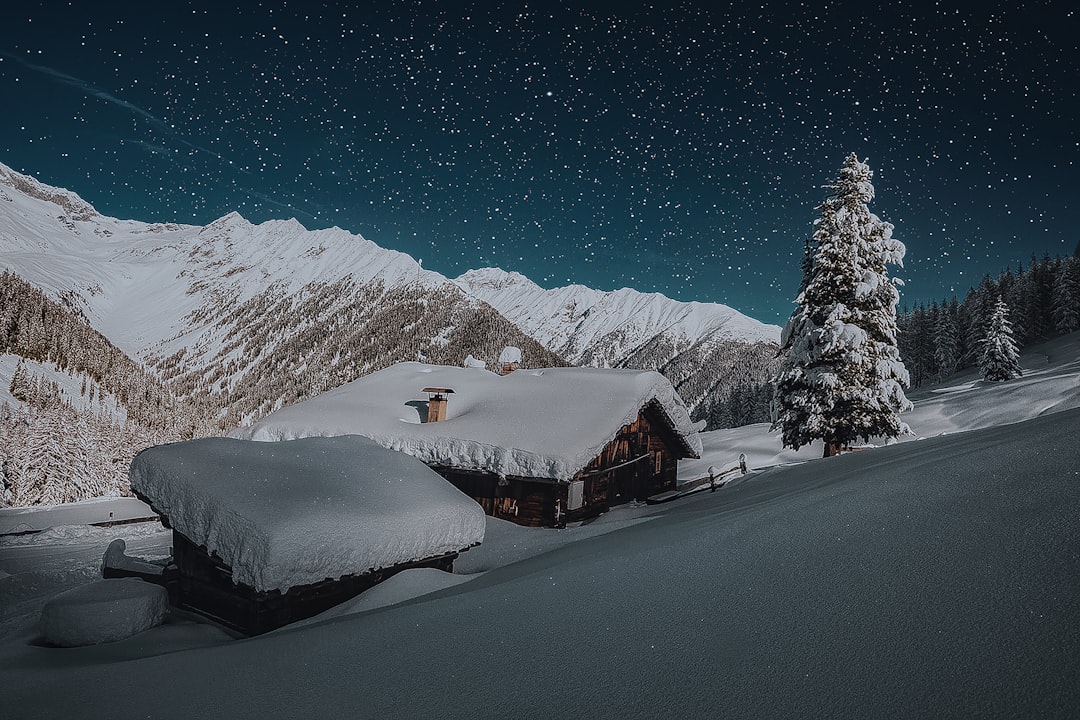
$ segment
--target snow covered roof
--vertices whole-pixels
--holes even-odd
[[[382,448],[364,437],[305,438],[285,443],[256,443],[226,438],[209,438],[147,448],[136,456],[130,469],[130,485],[184,537],[218,555],[232,570],[234,580],[261,590],[280,590],[461,551],[482,541],[486,524],[482,508],[416,459]]]
[[[688,456],[697,457],[702,447],[683,402],[665,376],[653,371],[568,368],[518,370],[503,377],[481,369],[448,367],[409,362],[400,363],[271,414],[251,426],[233,431],[232,437],[268,441],[286,440],[299,437],[356,434],[368,437],[385,447],[408,453],[429,464],[488,471],[502,475],[569,480],[596,457],[624,425],[634,422],[642,408],[652,405],[666,421]],[[449,397],[444,422],[426,423],[423,387],[454,388],[455,394]]]

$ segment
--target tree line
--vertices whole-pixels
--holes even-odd
[[[794,311],[782,334],[783,362],[773,378],[773,428],[782,432],[784,446],[797,449],[816,440],[824,441],[826,457],[843,451],[857,440],[894,439],[911,431],[899,416],[913,407],[904,391],[976,364],[984,381],[1007,381],[1020,376],[1019,348],[1051,336],[1080,330],[1080,245],[1070,258],[1032,260],[1027,269],[1006,270],[996,280],[988,276],[961,301],[956,298],[897,313],[898,293],[886,265],[901,263],[907,248],[892,237],[892,227],[867,209],[875,195],[869,166],[850,153],[821,207],[813,235],[807,242],[802,264],[803,278]]]
[[[914,388],[950,375],[965,368],[977,365],[998,300],[1005,304],[1014,342],[1021,348],[1057,335],[1080,330],[1080,243],[1072,256],[1052,259],[1046,255],[1041,261],[1033,257],[1027,267],[1020,265],[1015,273],[1008,268],[996,278],[987,276],[961,300],[957,298],[906,308],[897,315],[900,352]]]

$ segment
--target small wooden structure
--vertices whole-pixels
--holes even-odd
[[[482,542],[485,520],[480,509],[417,459],[382,447],[366,438],[351,435],[270,442],[210,438],[150,447],[134,458],[129,476],[134,493],[160,515],[162,523],[173,530],[172,562],[161,572],[124,556],[122,546],[105,555],[106,577],[137,577],[166,586],[174,606],[199,613],[241,633],[255,635],[320,613],[406,569],[433,568],[450,572],[458,554]]]
[[[429,393],[427,422],[432,423],[442,421],[446,419],[446,415],[447,395],[455,392],[452,388],[424,387],[421,392]]]
[[[290,588],[284,593],[278,590],[259,591],[246,584],[234,582],[231,568],[217,556],[187,539],[184,535],[173,530],[173,562],[163,575],[173,605],[203,615],[244,635],[257,635],[318,614],[352,598],[403,570],[415,568],[433,568],[452,573],[457,552],[420,561],[401,563],[369,572]]]

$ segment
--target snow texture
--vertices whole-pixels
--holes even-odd
[[[487,471],[501,475],[569,480],[597,456],[623,426],[633,422],[644,405],[658,403],[689,450],[697,457],[702,447],[682,401],[664,376],[652,371],[558,368],[516,371],[501,377],[489,371],[412,363],[400,363],[293,406],[286,407],[247,427],[232,432],[233,437],[271,442],[311,436],[363,435],[388,448],[406,453],[429,464]],[[427,424],[424,387],[450,388],[446,420]]]
[[[258,443],[226,438],[209,438],[148,448],[137,455],[130,470],[131,487],[150,501],[176,531],[221,558],[232,570],[233,580],[261,591],[281,590],[462,551],[483,541],[484,517],[481,507],[414,458],[387,450],[360,436],[309,438],[280,443]]]
[[[43,636],[51,644],[63,647],[85,646],[120,640],[161,624],[168,610],[168,593],[164,587],[133,578],[100,580],[73,588],[53,598],[45,604],[41,614],[40,625]]]

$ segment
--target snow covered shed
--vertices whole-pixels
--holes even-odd
[[[417,457],[479,503],[488,514],[530,526],[558,526],[602,512],[613,505],[675,488],[678,459],[698,456],[702,447],[683,402],[667,379],[653,371],[562,368],[519,370],[503,376],[482,369],[448,367],[409,362],[397,364],[269,415],[251,426],[234,431],[231,436],[268,442],[312,436],[363,435],[385,447]],[[423,391],[435,388],[442,392],[444,420],[430,422]]]
[[[147,448],[134,458],[130,472],[131,487],[173,530],[172,601],[178,605],[205,614],[246,633],[257,634],[318,613],[352,597],[402,569],[428,566],[450,571],[457,554],[483,541],[485,525],[482,510],[419,460],[386,449],[361,436],[307,438],[272,445],[225,438],[208,438]]]

